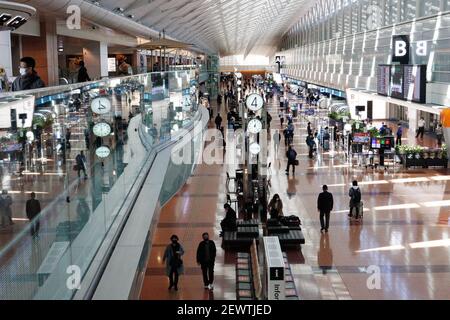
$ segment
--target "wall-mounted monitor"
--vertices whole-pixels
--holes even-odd
[[[403,65],[404,81],[404,99],[415,102],[425,103],[426,97],[425,93],[426,91],[426,65]]]
[[[381,95],[387,96],[389,95],[390,79],[390,65],[379,65],[377,69],[377,93]]]
[[[375,137],[371,138],[371,143],[370,145],[372,149],[378,149],[389,150],[394,147],[394,137],[392,136],[387,136],[385,137]]]
[[[403,66],[401,65],[393,65],[391,66],[390,77],[390,93],[389,95],[394,98],[396,98],[403,99],[404,97],[403,74]]]

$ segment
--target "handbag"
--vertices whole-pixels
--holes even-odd
[[[294,160],[294,165],[297,166],[299,165],[299,160]]]
[[[78,166],[76,163],[73,167],[74,172],[75,171],[78,171]]]

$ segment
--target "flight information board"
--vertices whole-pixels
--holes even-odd
[[[425,94],[426,84],[426,65],[404,65],[404,71],[403,69],[404,77],[404,99],[415,102],[425,103],[426,98]]]
[[[403,66],[401,65],[393,65],[391,66],[390,77],[390,96],[394,98],[397,98],[404,99],[403,75]]]
[[[381,95],[387,96],[389,95],[390,71],[390,65],[379,65],[377,71],[377,93]]]

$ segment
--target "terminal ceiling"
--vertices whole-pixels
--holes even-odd
[[[185,42],[193,44],[212,53],[218,53],[222,55],[241,54],[268,54],[273,53],[282,36],[316,1],[308,0],[108,0],[104,0],[99,3],[110,10],[124,9],[123,14],[132,16],[134,21],[138,22],[155,30],[164,31],[166,35]]]

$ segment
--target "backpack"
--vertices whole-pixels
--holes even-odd
[[[352,199],[354,203],[359,203],[361,200],[361,192],[359,188],[358,189],[354,189],[352,195]]]

